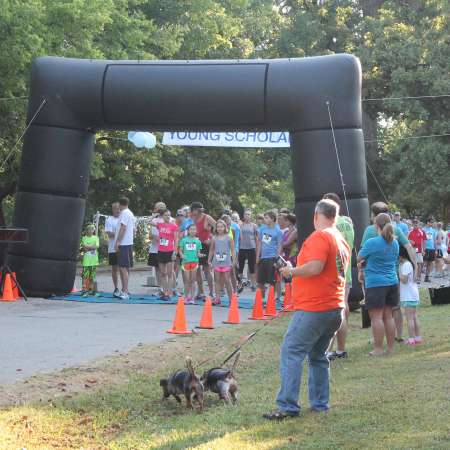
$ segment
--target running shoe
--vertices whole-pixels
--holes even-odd
[[[200,301],[204,301],[206,300],[206,296],[204,294],[200,294],[196,296],[195,299],[195,300]]]
[[[117,288],[116,288],[113,293],[113,297],[118,298],[120,298],[121,294],[121,291]]]
[[[190,297],[187,297],[185,301],[185,304],[189,304],[196,305],[196,303],[194,299]]]
[[[122,292],[120,296],[120,299],[123,300],[129,300],[130,298],[129,294],[127,293]]]
[[[215,298],[217,299],[213,300],[212,304],[216,306],[220,306],[221,305],[221,301],[220,298]]]

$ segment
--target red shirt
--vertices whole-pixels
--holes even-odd
[[[413,247],[415,247],[418,253],[422,253],[423,249],[423,242],[427,240],[426,234],[422,229],[418,228],[416,229],[412,229],[409,234],[408,239],[413,242],[412,243]]]
[[[204,243],[211,240],[211,232],[209,226],[206,222],[206,219],[210,217],[206,214],[203,214],[201,218],[197,221],[195,222],[197,230],[197,236],[201,243]]]
[[[297,258],[297,267],[313,260],[319,260],[325,263],[323,270],[319,275],[306,278],[298,277],[293,277],[292,286],[292,296],[294,303],[294,309],[312,312],[322,312],[345,307],[345,272],[350,260],[350,248],[339,231],[333,227],[313,232],[304,242]]]
[[[178,230],[178,226],[172,222],[167,223],[165,222],[159,222],[156,226],[159,232],[159,239],[158,252],[174,252],[174,247],[175,235]]]

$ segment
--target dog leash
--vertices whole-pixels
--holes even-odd
[[[223,361],[222,365],[229,361],[234,355],[240,351],[242,347],[250,341],[253,337],[276,319],[280,317],[285,312],[285,308],[282,308],[275,317],[267,319],[263,325],[248,335],[242,337],[232,344],[231,345],[234,349],[231,354],[227,356],[227,358]],[[229,347],[227,347],[217,352],[212,356],[197,364],[196,367],[200,367],[211,361],[215,360],[219,356],[225,353]]]

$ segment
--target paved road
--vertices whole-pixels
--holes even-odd
[[[175,309],[175,305],[140,305],[96,304],[56,301],[41,299],[30,299],[28,303],[21,301],[13,303],[0,303],[0,383],[10,383],[39,373],[57,370],[87,362],[95,358],[110,355],[116,350],[126,352],[140,343],[155,343],[174,336],[165,333],[171,326]],[[189,329],[198,324],[202,310],[201,306],[186,306],[186,312]],[[147,274],[134,275],[132,293],[148,292],[142,285]],[[217,327],[226,318],[227,308],[214,308],[214,319]],[[107,274],[100,274],[99,279],[99,289],[108,288],[109,279]]]

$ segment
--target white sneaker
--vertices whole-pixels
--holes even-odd
[[[122,293],[121,292],[120,290],[116,288],[113,293],[113,297],[118,298],[120,298]]]
[[[129,300],[130,298],[129,294],[128,293],[124,293],[122,292],[120,296],[120,299],[123,300]]]

